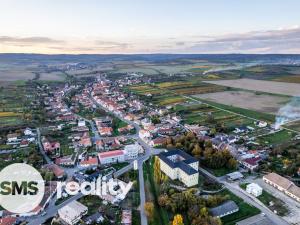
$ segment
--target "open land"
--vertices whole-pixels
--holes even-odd
[[[194,95],[194,97],[228,105],[254,110],[261,112],[266,113],[276,114],[281,106],[285,104],[289,101],[288,97],[263,94],[256,93],[244,91],[225,91],[223,92],[219,92],[203,94]]]
[[[265,92],[275,94],[293,96],[299,96],[300,94],[300,84],[288,83],[271,81],[267,81],[248,79],[237,79],[235,80],[228,80],[210,81],[206,81],[206,83],[219,85],[224,86],[249,90],[256,91]]]

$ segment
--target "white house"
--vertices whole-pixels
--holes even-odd
[[[29,136],[33,136],[34,134],[32,130],[33,129],[27,128],[24,130],[24,135]]]
[[[126,145],[124,149],[125,157],[126,160],[129,160],[137,158],[139,153],[143,152],[143,150],[141,146],[137,143],[129,145]]]
[[[125,160],[125,156],[124,151],[120,150],[114,150],[116,151],[111,151],[99,153],[98,156],[101,165],[102,164],[109,164],[113,163],[124,162]]]
[[[251,183],[247,185],[246,190],[249,193],[255,196],[256,197],[260,196],[262,194],[263,190],[258,184],[254,183]]]
[[[78,123],[78,127],[82,127],[86,126],[86,124],[85,120],[79,120]]]
[[[148,131],[143,129],[139,131],[139,136],[141,139],[150,138],[151,137],[151,133]]]
[[[159,154],[160,164],[160,168],[169,178],[173,180],[178,179],[182,182],[188,187],[190,187],[198,184],[199,173],[198,170],[199,163],[197,159],[180,150],[171,150],[173,151],[164,152]]]
[[[73,225],[78,223],[82,217],[83,216],[87,214],[88,210],[88,208],[84,205],[77,201],[72,201],[72,202],[68,204],[62,208],[58,210],[58,214],[61,220],[68,224]]]
[[[13,134],[8,134],[7,137],[7,141],[10,142],[14,142],[18,141],[18,136],[20,136],[16,133],[11,133]]]

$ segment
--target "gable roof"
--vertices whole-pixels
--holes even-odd
[[[287,191],[292,194],[300,198],[300,188],[297,186],[291,181],[286,178],[279,175],[275,173],[269,173],[269,174],[264,176],[264,178],[274,183]]]
[[[232,211],[236,211],[240,209],[239,208],[235,202],[231,200],[229,200],[218,206],[210,209],[211,214],[215,217],[218,217],[223,215],[227,213]]]

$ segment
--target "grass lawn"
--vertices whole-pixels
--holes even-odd
[[[132,225],[140,225],[141,223],[140,216],[140,212],[137,210],[133,210],[132,213]]]
[[[239,207],[239,211],[233,214],[221,218],[223,225],[235,225],[237,222],[245,219],[251,217],[260,213],[260,210],[248,204],[242,200],[242,199],[235,195],[227,189],[226,189],[219,193],[225,195],[229,195],[230,199],[234,201]]]
[[[237,170],[235,169],[230,169],[223,167],[225,168],[213,169],[206,169],[208,170],[214,174],[215,176],[220,177],[232,172],[234,172]]]
[[[155,206],[155,210],[154,217],[152,221],[148,221],[149,223],[149,225],[158,225],[156,224],[165,225],[169,225],[169,221],[170,221],[168,213],[165,209],[159,206],[157,201],[158,199],[158,188],[153,178],[154,177],[153,172],[153,168],[154,158],[149,159],[144,165],[143,170],[144,172],[145,184],[148,185],[151,192],[152,197],[154,198],[153,201],[153,202]],[[150,163],[151,161],[151,165]]]
[[[121,162],[123,163],[118,163],[111,166],[117,170],[119,170],[124,167],[130,164],[127,162]]]
[[[261,144],[274,144],[272,145],[280,144],[284,142],[289,142],[295,135],[295,133],[285,130],[281,130],[281,131],[271,134],[263,136],[259,138],[258,139]]]

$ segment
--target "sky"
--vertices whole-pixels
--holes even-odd
[[[0,0],[0,53],[84,54],[133,53],[281,53],[300,53],[300,0],[294,0],[168,0]]]

